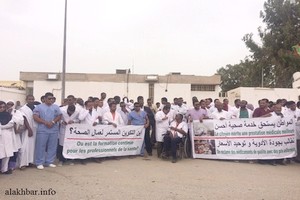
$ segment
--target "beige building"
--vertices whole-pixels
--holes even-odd
[[[127,70],[116,70],[116,74],[94,74],[72,73],[67,73],[66,78],[65,95],[73,94],[75,97],[79,97],[86,99],[90,96],[94,96],[99,97],[101,92],[107,92],[107,97],[111,97],[118,95],[122,98],[126,96],[136,101],[137,96],[142,95],[145,99],[149,97],[151,98],[156,102],[160,102],[161,97],[167,97],[170,102],[172,102],[174,97],[183,97],[186,102],[191,106],[191,100],[193,96],[197,96],[200,99],[211,97],[212,98],[218,98],[220,90],[220,75],[206,76],[182,75],[179,73],[172,73],[163,76],[159,75],[143,75],[127,73]],[[20,72],[20,80],[24,82],[27,94],[33,94],[37,100],[46,92],[52,92],[57,98],[57,102],[61,102],[61,74],[52,72]]]
[[[26,94],[24,86],[24,83],[21,81],[0,81],[0,100],[5,102],[9,100],[20,101],[22,105],[23,104],[25,103]]]
[[[229,102],[232,106],[234,104],[234,100],[237,99],[245,100],[249,103],[253,104],[255,108],[256,107],[258,106],[258,100],[263,99],[261,98],[266,98],[272,101],[276,101],[277,99],[281,99],[283,98],[289,100],[298,101],[299,93],[298,89],[292,88],[271,88],[251,87],[238,87],[227,92]]]

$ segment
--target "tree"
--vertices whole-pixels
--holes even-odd
[[[228,65],[224,68],[219,69],[217,72],[221,74],[222,84],[222,89],[224,92],[233,87],[248,86],[261,86],[263,76],[263,87],[292,87],[292,74],[300,70],[300,56],[297,56],[292,48],[296,46],[300,43],[300,0],[295,0],[293,3],[288,0],[267,0],[264,4],[264,11],[261,11],[260,16],[266,25],[266,26],[263,30],[260,26],[258,29],[259,36],[261,41],[261,45],[254,41],[252,33],[246,35],[242,38],[251,54],[243,61],[237,65]],[[227,81],[229,77],[237,79],[234,81]],[[223,85],[226,83],[231,84],[232,85]],[[233,75],[235,72],[238,76]],[[225,75],[228,73],[232,75]],[[243,77],[242,81],[240,77]]]
[[[226,67],[221,67],[223,68],[218,69],[217,73],[222,76],[221,77],[221,85],[222,91],[226,92],[232,89],[242,86],[247,87],[251,87],[259,85],[261,81],[259,72],[261,71],[259,70],[252,70],[258,67],[254,65],[254,62],[247,59],[244,60],[246,61],[242,61],[238,64],[234,65],[226,65]]]

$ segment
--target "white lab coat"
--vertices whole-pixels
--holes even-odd
[[[104,112],[102,122],[105,124],[111,123],[115,123],[117,126],[121,125],[121,126],[126,124],[124,122],[121,115],[116,110],[115,113],[115,118],[113,118],[113,116],[111,112],[109,111],[105,113]]]
[[[167,114],[166,115],[163,111],[159,111],[155,114],[156,126],[156,141],[161,142],[163,142],[164,135],[166,134],[168,129],[171,122],[172,121],[173,121],[175,117],[174,116],[174,112],[171,112],[171,111]],[[165,120],[162,120],[162,119],[167,116],[169,118]]]
[[[74,112],[70,117],[68,113],[67,114],[67,109],[63,108],[61,108],[62,116],[61,122],[62,120],[62,122],[66,122],[68,124],[69,121],[74,121],[74,123],[79,123],[79,118],[78,120],[79,114],[79,110],[78,112],[77,107]],[[59,135],[59,145],[62,146],[63,146],[64,142],[65,135],[66,125],[65,125],[62,123],[61,123]]]
[[[81,122],[79,123],[84,124],[94,125],[93,124],[94,122],[98,123],[98,119],[99,115],[95,109],[92,109],[92,111],[90,114],[89,110],[83,109],[82,109],[79,114],[78,118]]]
[[[231,119],[231,114],[228,112],[224,110],[223,109],[220,113],[218,110],[215,110],[211,115],[212,118],[214,119],[218,119],[222,118],[227,119]]]

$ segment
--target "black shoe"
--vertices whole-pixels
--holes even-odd
[[[270,163],[272,166],[276,166],[276,162],[275,161],[271,161]]]
[[[12,174],[12,170],[10,169],[7,171],[2,173],[2,174],[7,175],[8,175]]]
[[[97,163],[102,163],[102,160],[97,158],[94,158],[93,161]]]
[[[152,152],[147,154],[150,156],[152,156]]]
[[[278,163],[280,164],[278,165],[282,165],[286,166],[287,164],[283,161],[282,161]]]
[[[80,160],[80,162],[82,165],[86,165],[86,160]]]
[[[176,163],[177,161],[177,159],[172,159],[172,163]]]
[[[170,157],[164,153],[162,153],[161,156],[162,159],[168,159]]]

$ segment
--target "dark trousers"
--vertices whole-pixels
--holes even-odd
[[[15,169],[16,167],[16,163],[18,155],[18,152],[14,152],[12,157],[10,157],[8,167],[8,169]]]
[[[155,122],[151,124],[150,123],[151,129],[151,143],[153,146],[156,142],[156,127]]]
[[[170,135],[165,135],[164,138],[164,150],[166,153],[170,151],[171,148],[171,150],[172,158],[175,159],[177,158],[177,144],[178,144],[182,142],[182,138],[178,137],[174,138],[171,138]]]
[[[163,150],[163,142],[157,142],[157,157],[160,157]]]
[[[60,162],[65,162],[67,161],[66,157],[65,159],[62,153],[63,151],[63,146],[59,145],[57,147],[57,158],[58,158]]]
[[[146,150],[148,154],[152,154],[152,147],[150,135],[150,125],[147,129],[146,127],[144,140],[145,142]]]

